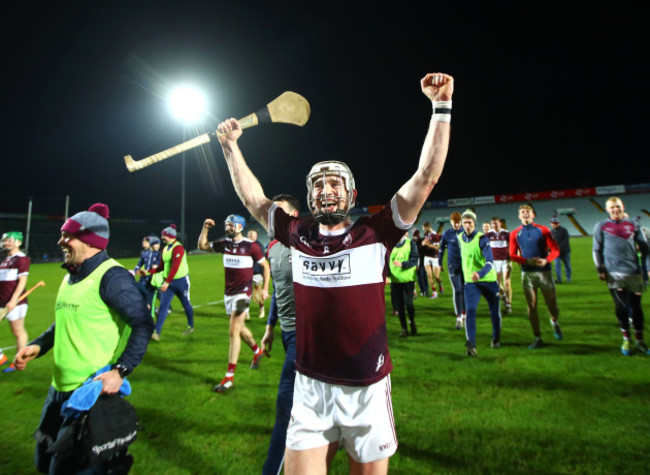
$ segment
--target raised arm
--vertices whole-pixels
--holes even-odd
[[[268,211],[272,203],[265,195],[260,183],[247,165],[237,142],[243,131],[239,123],[236,119],[229,119],[219,124],[218,130],[224,134],[219,138],[226,162],[228,166],[234,188],[239,197],[244,205],[255,219],[268,231]]]
[[[211,228],[215,226],[215,222],[213,219],[207,218],[204,222],[198,241],[198,249],[205,251],[213,251],[208,240],[208,233]]]
[[[404,223],[414,223],[418,213],[441,176],[447,156],[450,133],[451,102],[454,88],[454,80],[452,76],[441,73],[430,73],[420,80],[422,92],[432,101],[433,112],[420,157],[418,168],[415,173],[400,189],[397,194],[397,203],[400,217]]]

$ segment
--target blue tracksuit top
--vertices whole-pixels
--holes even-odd
[[[522,271],[528,272],[537,271],[549,271],[551,268],[550,262],[559,257],[559,248],[551,232],[547,227],[533,223],[526,225],[522,225],[513,231],[510,235],[509,249],[511,260],[522,265]],[[526,259],[537,258],[535,257],[544,258],[549,262],[543,267],[533,266],[526,264]]]
[[[445,250],[448,249],[448,268],[454,268],[461,269],[462,265],[462,261],[458,241],[458,236],[462,229],[461,227],[457,232],[452,227],[443,232],[440,243],[439,254],[439,261],[442,265]]]

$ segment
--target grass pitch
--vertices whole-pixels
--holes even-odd
[[[502,348],[490,349],[490,321],[486,304],[481,301],[478,318],[478,359],[465,357],[463,332],[455,331],[450,292],[435,300],[416,299],[416,318],[420,332],[418,337],[399,338],[398,317],[386,317],[394,368],[392,379],[394,412],[400,446],[389,467],[392,474],[568,473],[572,474],[645,473],[650,445],[650,356],[636,353],[626,358],[619,353],[620,337],[611,299],[603,283],[598,280],[591,261],[591,239],[572,239],[573,283],[557,286],[564,341],[555,342],[544,306],[540,312],[545,348],[528,350],[532,335],[525,311],[518,266],[513,271],[513,314],[503,317]],[[190,256],[191,292],[197,332],[184,337],[185,319],[178,301],[167,321],[160,343],[151,342],[143,363],[130,378],[133,388],[132,401],[145,428],[131,449],[135,459],[133,474],[260,474],[274,420],[275,394],[284,355],[278,327],[272,358],[263,360],[258,371],[248,369],[252,353],[243,346],[233,391],[221,396],[210,390],[225,374],[228,343],[228,320],[223,305],[223,269],[220,255]],[[51,378],[51,353],[31,363],[26,371],[0,375],[0,474],[33,474],[33,435]],[[33,338],[51,325],[56,292],[64,271],[54,264],[32,265],[29,283],[45,280],[47,287],[37,290],[30,299],[26,327]],[[253,309],[249,325],[258,342],[263,334],[265,324]],[[347,473],[347,456],[342,452],[336,456],[330,473]],[[15,344],[6,322],[0,332],[0,347]],[[136,260],[122,260],[125,267],[133,267]]]

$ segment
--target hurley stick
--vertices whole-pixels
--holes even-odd
[[[239,121],[242,128],[247,128],[266,123],[283,123],[302,126],[306,124],[310,116],[310,106],[307,100],[295,92],[287,91],[279,96],[258,112],[250,114]],[[224,135],[218,131],[214,131],[199,136],[163,151],[137,161],[129,155],[124,157],[128,171],[133,172],[149,166],[153,164],[204,144],[210,142],[212,138]]]
[[[17,302],[19,302],[26,297],[31,293],[37,288],[45,285],[44,281],[40,281],[28,290],[24,292],[23,293],[17,300]],[[1,308],[0,309],[0,322],[2,321],[9,312],[9,310],[5,307]]]

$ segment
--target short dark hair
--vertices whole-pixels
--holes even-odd
[[[281,194],[274,196],[271,201],[275,202],[280,201],[285,201],[289,204],[292,209],[293,210],[300,211],[300,202],[298,199],[291,195],[287,194]]]
[[[500,217],[496,216],[492,216],[491,219],[491,221],[500,221]]]

